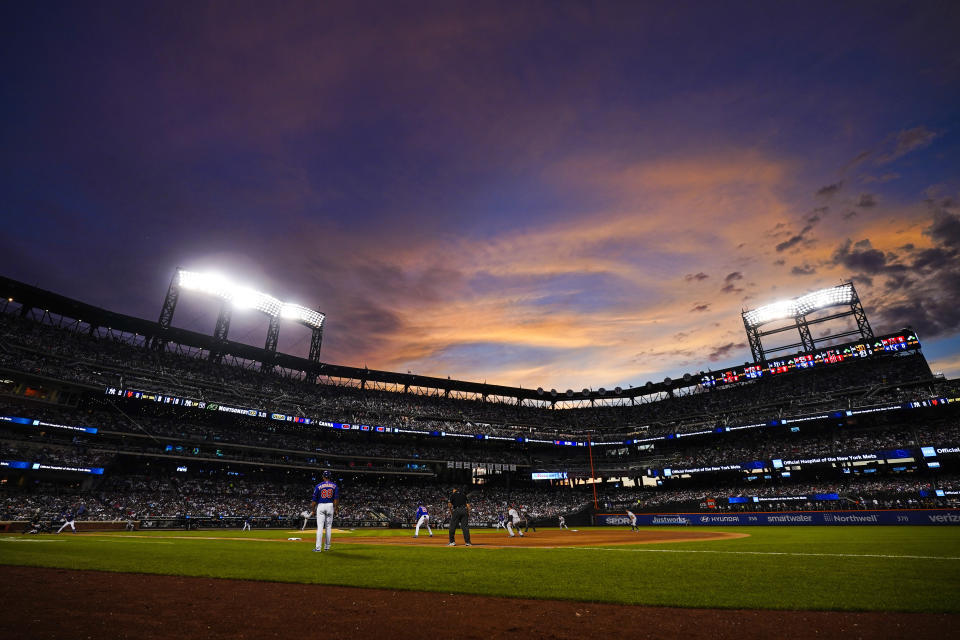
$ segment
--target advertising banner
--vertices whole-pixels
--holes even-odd
[[[960,509],[920,509],[916,510],[881,510],[745,513],[682,513],[636,514],[638,526],[651,526],[658,525],[677,526],[790,525],[896,525],[900,524],[917,525],[960,525]],[[595,519],[596,525],[629,526],[630,520],[626,514],[596,514]]]

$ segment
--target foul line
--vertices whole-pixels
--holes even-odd
[[[166,544],[171,545],[175,542],[159,540],[138,540],[130,539],[133,537],[121,538],[111,538],[92,536],[90,537],[101,542],[120,543],[158,544]]]
[[[692,553],[715,554],[750,555],[800,556],[837,557],[864,558],[907,559],[956,560],[960,560],[960,557],[937,556],[901,555],[869,554],[816,553],[794,552],[776,552],[742,551],[692,550],[662,549],[637,549],[590,547],[571,547],[586,551],[608,551],[631,552],[664,553]]]
[[[65,542],[65,540],[40,539],[30,538],[1,537],[0,541],[5,542],[23,542],[34,543],[57,542]]]

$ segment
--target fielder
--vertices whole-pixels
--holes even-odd
[[[417,539],[421,526],[425,524],[427,528],[430,537],[433,537],[432,531],[429,523],[430,517],[427,509],[422,502],[419,502],[415,517],[417,518],[417,522],[414,537]]]
[[[316,515],[317,523],[316,545],[313,551],[318,553],[330,549],[332,533],[332,521],[337,511],[339,499],[339,492],[337,484],[330,480],[330,472],[326,469],[323,473],[323,480],[318,484],[314,488],[310,512],[310,516]],[[324,546],[324,528],[326,537]]]
[[[639,528],[637,526],[637,518],[635,514],[630,510],[626,510],[626,513],[630,520],[631,531],[639,531]]]
[[[568,529],[569,531],[569,527],[566,525],[564,516],[560,515],[559,518],[559,528],[562,529]]]
[[[508,514],[506,527],[510,538],[515,536],[513,529],[515,526],[520,537],[524,536],[523,532],[520,529],[520,522],[521,518],[514,504],[511,504]]]
[[[241,530],[244,531],[248,531],[252,529],[251,525],[251,521],[252,517],[248,515],[244,520],[244,522]]]
[[[303,518],[303,522],[301,527],[301,531],[305,530],[306,527],[310,517],[310,512],[306,510],[301,513],[301,515]]]

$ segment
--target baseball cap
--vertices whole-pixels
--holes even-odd
[[[325,478],[329,478],[330,476],[331,475],[329,470],[325,470],[322,472],[322,476]]]

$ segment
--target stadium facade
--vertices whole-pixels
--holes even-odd
[[[632,388],[567,390],[528,389],[327,364],[319,359],[324,314],[257,293],[177,274],[173,283],[220,299],[221,311],[212,336],[178,328],[171,323],[180,291],[171,285],[157,323],[116,313],[5,278],[0,278],[3,392],[0,414],[0,464],[6,520],[55,519],[62,510],[82,506],[92,520],[136,522],[138,526],[223,526],[253,515],[264,524],[285,525],[303,509],[302,491],[326,468],[344,482],[344,519],[372,526],[409,525],[409,502],[418,499],[440,503],[449,486],[470,484],[481,517],[493,522],[507,501],[520,501],[544,521],[559,514],[604,522],[625,508],[650,513],[687,512],[686,523],[709,523],[713,517],[777,519],[769,513],[860,510],[863,519],[879,509],[951,509],[958,504],[960,446],[960,384],[931,374],[916,334],[909,328],[874,335],[851,283],[743,315],[746,330],[758,339],[754,362],[719,371],[701,371]],[[229,340],[228,304],[239,300],[271,316],[264,349]],[[276,352],[277,332],[283,318],[306,325],[313,334],[308,358]],[[791,328],[800,334],[799,352],[777,357],[758,340]],[[858,326],[827,341],[810,337],[809,325],[852,316]],[[786,329],[768,329],[777,320],[787,322]]]

